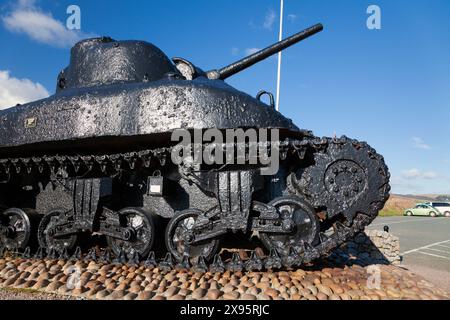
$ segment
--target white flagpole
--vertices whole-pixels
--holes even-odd
[[[277,81],[277,85],[276,104],[276,109],[278,112],[280,108],[279,104],[280,96],[280,87],[281,69],[281,65],[282,53],[281,50],[278,54],[278,62]],[[283,0],[281,0],[280,7],[280,20],[279,37],[279,41],[283,40],[282,39],[283,33]]]

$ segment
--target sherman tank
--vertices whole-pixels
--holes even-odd
[[[317,24],[221,69],[205,71],[183,58],[170,59],[154,45],[143,41],[117,41],[107,37],[82,40],[71,49],[70,65],[58,74],[55,94],[45,99],[9,108],[0,112],[0,247],[24,254],[74,256],[80,258],[80,242],[88,246],[92,238],[103,238],[107,255],[112,254],[119,258],[131,257],[136,260],[155,261],[155,252],[162,252],[166,265],[211,262],[212,269],[221,270],[225,265],[220,254],[221,242],[224,237],[239,239],[237,246],[259,242],[265,250],[254,251],[248,260],[242,261],[235,253],[228,263],[230,269],[278,268],[305,264],[324,256],[359,232],[374,219],[389,197],[389,173],[382,156],[366,143],[343,137],[315,137],[311,131],[299,128],[275,109],[272,95],[264,91],[253,97],[228,85],[225,79],[282,50],[321,31],[323,25]],[[251,135],[231,141],[209,141],[185,143],[188,151],[178,162],[173,159],[180,155],[179,141],[173,139],[175,132],[204,133],[211,129],[221,132],[269,132],[270,139],[254,142]],[[235,150],[224,164],[197,162],[192,152],[222,146]],[[255,161],[249,150],[256,144],[256,161],[265,153],[267,162]],[[269,103],[261,101],[267,94]],[[276,170],[268,170],[276,162]]]

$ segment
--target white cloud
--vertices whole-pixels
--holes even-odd
[[[48,91],[40,84],[32,81],[28,79],[18,79],[10,76],[9,71],[4,71],[0,70],[0,110],[9,107],[14,106],[19,103],[25,103],[43,98],[50,96],[49,95]]]
[[[31,8],[35,6],[36,0],[18,0],[17,3],[19,7],[24,8]]]
[[[427,171],[422,173],[422,177],[426,179],[437,179],[439,176],[436,172],[432,171]]]
[[[431,146],[425,143],[423,139],[419,137],[412,137],[413,145],[416,148],[426,150],[431,149]]]
[[[246,55],[250,55],[255,53],[261,50],[260,48],[247,48],[246,50],[245,48],[245,53]]]
[[[406,170],[402,172],[402,176],[407,179],[415,179],[420,177],[421,173],[418,169],[409,169],[411,170]]]
[[[406,170],[402,172],[402,177],[409,180],[416,179],[426,179],[433,180],[439,178],[439,174],[433,171],[422,171],[418,169],[414,168],[412,169]]]
[[[390,180],[390,184],[392,188],[392,192],[397,193],[412,193],[416,192],[421,189],[420,188],[417,184],[412,183],[408,180],[406,181],[400,177],[396,176],[392,176]]]
[[[295,14],[288,14],[287,16],[287,20],[292,23],[293,22],[297,19],[297,15]]]
[[[36,7],[34,0],[20,0],[11,12],[5,16],[1,17],[4,25],[9,31],[19,33],[25,34],[35,41],[62,48],[66,47],[70,47],[78,41],[84,38],[95,36],[93,35],[84,33],[79,30],[68,30],[61,21],[57,20],[49,13],[42,12],[40,8]]]
[[[277,16],[273,10],[271,10],[266,14],[265,19],[263,24],[263,28],[265,29],[272,30],[273,25]]]

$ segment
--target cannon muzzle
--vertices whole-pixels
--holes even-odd
[[[259,51],[236,62],[229,65],[218,70],[211,70],[206,73],[209,79],[221,79],[223,80],[255,64],[297,43],[323,30],[323,25],[319,23],[313,26],[291,36],[268,47]]]

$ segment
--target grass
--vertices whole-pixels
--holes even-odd
[[[414,207],[418,203],[423,202],[423,196],[417,196],[409,195],[411,196],[399,195],[391,194],[383,209],[379,212],[379,216],[402,216],[404,211],[408,208]]]
[[[41,294],[43,293],[38,290],[29,288],[18,288],[4,287],[0,287],[0,291],[3,291],[17,293],[37,294]]]
[[[379,212],[379,216],[385,216],[383,217],[392,216],[401,216],[403,215],[403,211],[397,209],[389,208],[384,208]]]

